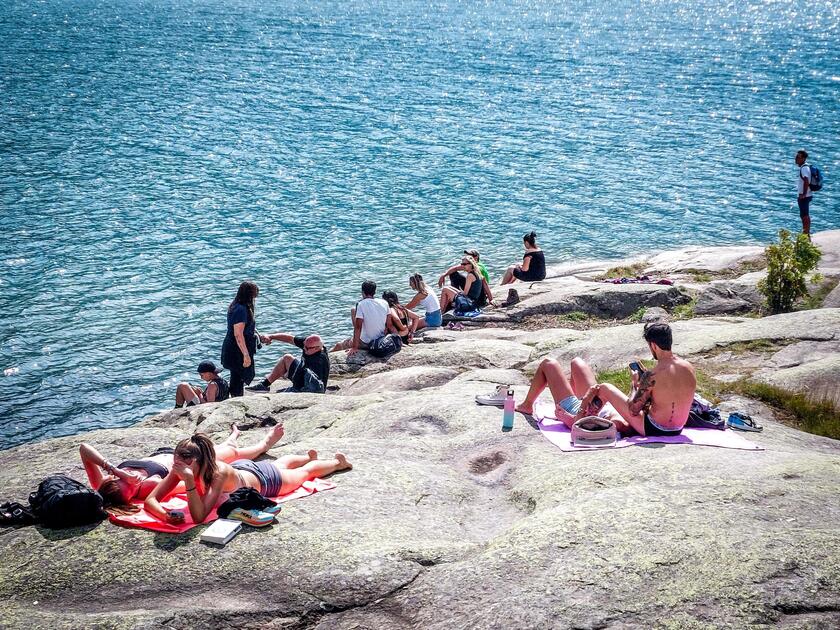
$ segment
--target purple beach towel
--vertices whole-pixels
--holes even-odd
[[[731,429],[722,430],[712,429],[684,428],[679,436],[633,436],[619,439],[614,445],[577,447],[573,446],[571,440],[571,433],[568,427],[562,422],[553,417],[554,409],[552,405],[545,403],[538,403],[534,408],[533,418],[538,422],[541,434],[550,442],[565,452],[572,452],[616,448],[652,443],[681,444],[688,444],[753,451],[766,450],[761,446],[749,441]]]

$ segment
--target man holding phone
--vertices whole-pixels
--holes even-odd
[[[639,360],[630,364],[633,387],[628,397],[611,384],[597,384],[592,386],[583,397],[581,407],[585,408],[595,398],[608,402],[614,407],[624,421],[616,426],[623,434],[635,432],[641,435],[673,436],[680,434],[687,420],[696,389],[696,380],[694,368],[689,362],[672,353],[672,332],[668,323],[652,322],[645,326],[644,337],[656,362],[655,367],[647,371]]]

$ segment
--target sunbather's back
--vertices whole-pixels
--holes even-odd
[[[649,414],[656,423],[664,427],[677,429],[682,428],[687,420],[696,389],[696,380],[694,368],[688,361],[674,355],[670,355],[659,360],[653,371],[654,383],[652,387],[651,403]]]

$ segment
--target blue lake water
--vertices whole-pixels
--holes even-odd
[[[702,243],[767,242],[780,227],[797,228],[793,154],[805,146],[828,178],[812,207],[814,230],[840,228],[840,116],[840,3],[788,2],[460,1],[289,1],[5,0],[0,9],[0,367],[11,375],[0,377],[0,447],[100,427],[125,426],[171,404],[175,387],[203,358],[218,359],[227,305],[241,279],[254,279],[261,287],[257,317],[261,330],[319,331],[332,341],[349,333],[348,310],[367,276],[408,299],[407,276],[417,271],[433,279],[467,246],[478,248],[494,274],[521,257],[521,235],[534,228],[552,263]],[[274,346],[257,355],[258,374],[268,369],[285,348]]]

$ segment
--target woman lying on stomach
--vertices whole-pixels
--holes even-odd
[[[276,460],[252,461],[248,459],[239,459],[229,464],[218,460],[213,443],[208,436],[198,433],[178,443],[174,453],[174,463],[170,472],[145,500],[145,507],[147,512],[166,522],[179,525],[185,519],[178,513],[167,512],[161,505],[168,497],[180,491],[186,491],[190,513],[195,523],[200,523],[225,499],[225,495],[243,487],[253,488],[269,499],[294,491],[306,481],[331,474],[335,471],[352,468],[345,456],[338,452],[333,459],[317,460],[317,451],[311,450],[305,455],[287,455]],[[182,482],[185,489],[179,490]]]
[[[126,460],[116,466],[109,462],[92,446],[83,442],[80,446],[80,455],[91,486],[98,491],[103,498],[105,507],[117,512],[129,512],[139,510],[130,501],[145,499],[170,472],[173,466],[173,454],[175,449],[168,447],[158,448],[148,456],[135,460]],[[232,424],[230,436],[219,447],[214,449],[215,456],[224,463],[242,459],[252,459],[258,457],[272,447],[283,436],[283,427],[278,425],[272,429],[259,444],[247,447],[236,446],[240,430]],[[183,492],[183,486],[175,490]]]

